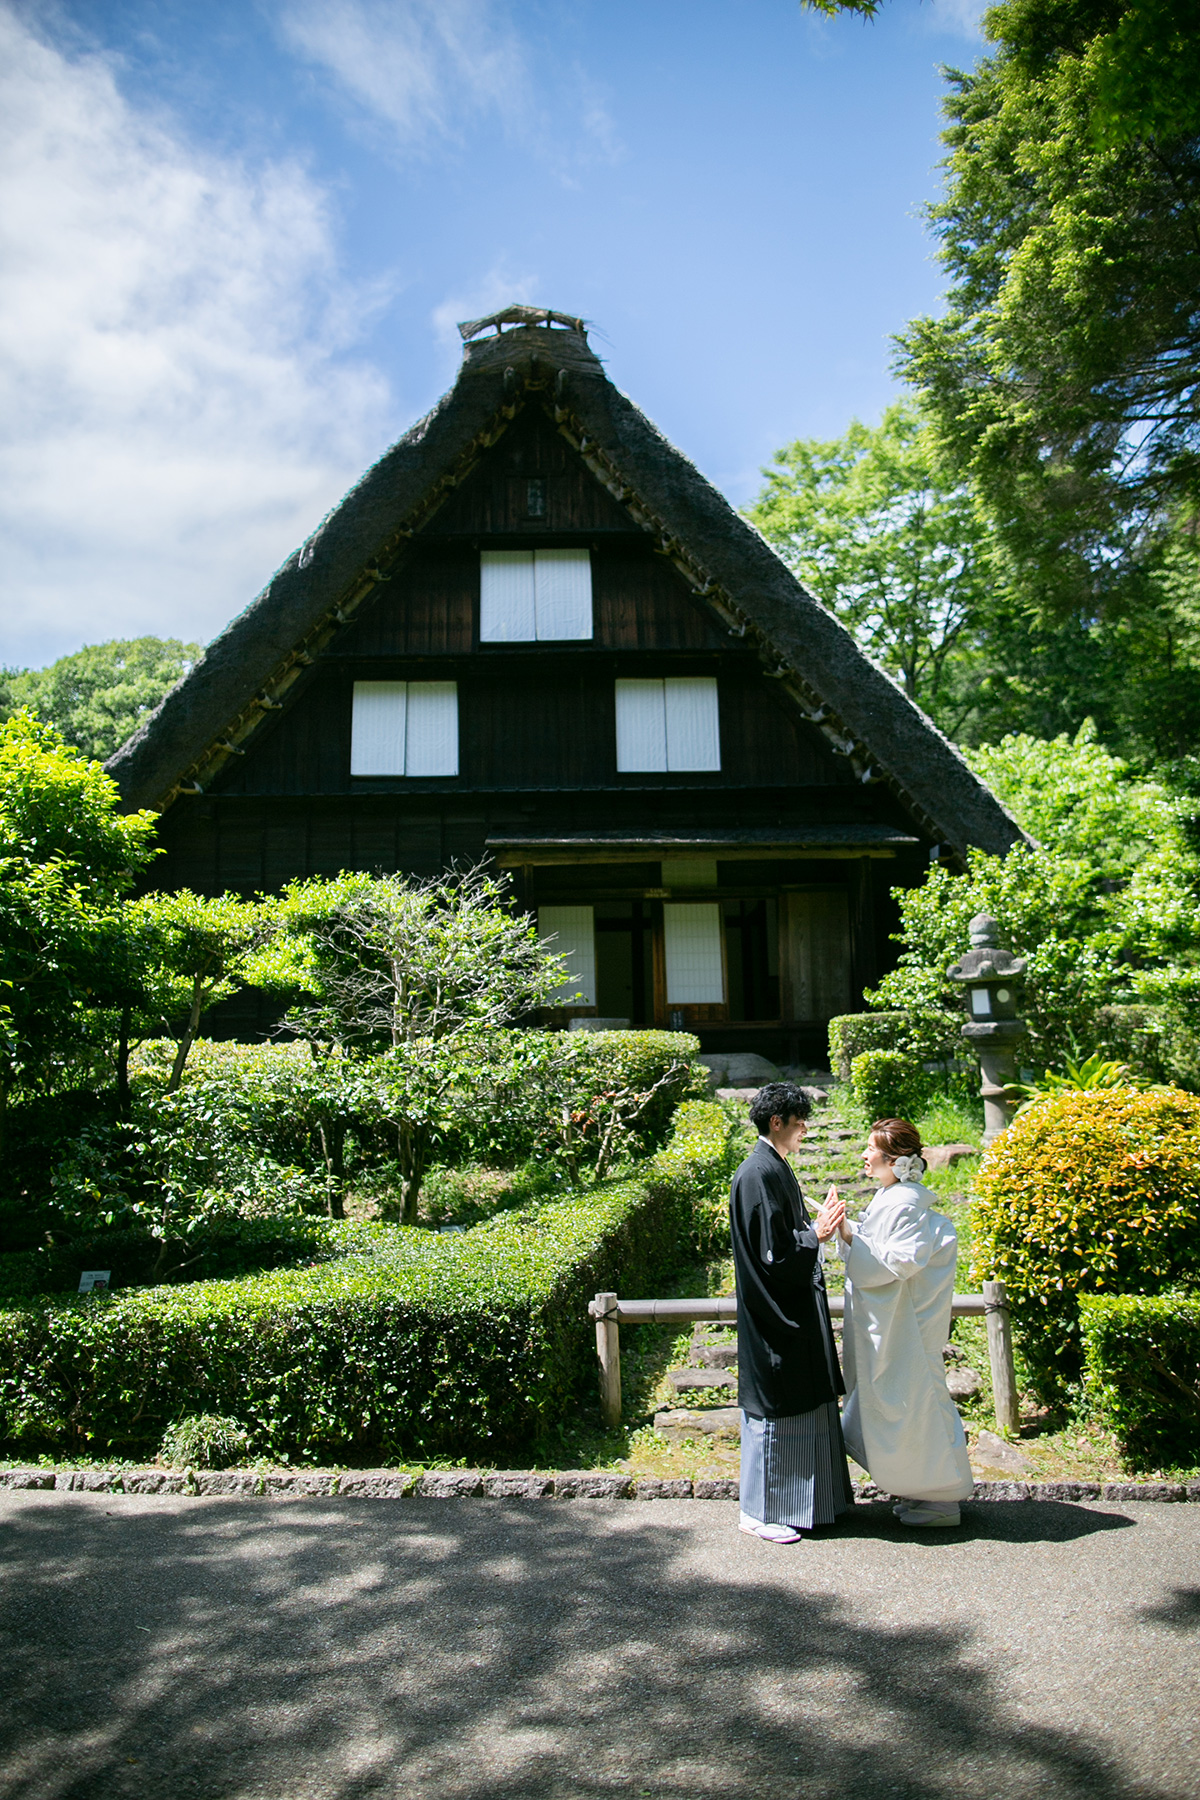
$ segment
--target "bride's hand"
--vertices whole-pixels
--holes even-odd
[[[841,1227],[844,1219],[845,1207],[837,1193],[836,1187],[831,1186],[825,1202],[814,1220],[814,1228],[819,1241],[827,1243]]]

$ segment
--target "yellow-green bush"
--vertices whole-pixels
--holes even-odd
[[[1030,1373],[1045,1398],[1054,1399],[1081,1374],[1082,1360],[1077,1296],[1084,1294],[1156,1294],[1200,1275],[1200,1098],[1179,1090],[1153,1093],[1116,1089],[1056,1094],[1017,1118],[987,1151],[977,1177],[972,1222],[974,1278],[1005,1280]]]

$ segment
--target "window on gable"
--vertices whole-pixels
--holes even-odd
[[[618,772],[716,771],[721,768],[719,733],[717,680],[711,676],[655,679],[618,679],[615,684],[617,752]]]
[[[591,639],[593,632],[590,552],[586,550],[542,549],[522,551],[482,551],[480,635],[481,642],[519,642]]]
[[[351,776],[442,776],[458,774],[458,725],[457,686],[455,682],[360,681],[354,684],[352,721]]]

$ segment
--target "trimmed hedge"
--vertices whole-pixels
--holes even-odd
[[[1200,1460],[1200,1292],[1156,1295],[1080,1296],[1079,1309],[1084,1350],[1086,1390],[1097,1417],[1113,1431],[1127,1460],[1138,1469],[1193,1466]]]
[[[671,1273],[683,1251],[717,1246],[729,1156],[728,1122],[717,1105],[691,1101],[680,1108],[673,1137],[632,1179],[597,1186],[560,1202],[498,1215],[465,1234],[446,1236],[396,1227],[379,1233],[375,1247],[306,1269],[26,1306],[0,1315],[0,1401],[7,1439],[70,1450],[135,1455],[154,1453],[168,1425],[191,1413],[237,1418],[258,1453],[281,1460],[319,1461],[499,1452],[541,1434],[581,1387],[594,1381],[594,1338],[586,1303],[600,1289],[646,1294]]]
[[[855,1098],[869,1119],[902,1118],[911,1121],[922,1111],[931,1093],[933,1084],[920,1063],[902,1051],[864,1051],[853,1059],[850,1067]]]
[[[908,1026],[908,1013],[898,1010],[835,1016],[829,1020],[828,1037],[831,1071],[846,1083],[852,1081],[852,1063],[857,1056],[872,1051],[894,1051],[903,1048]]]
[[[1032,1380],[1044,1398],[1055,1401],[1083,1370],[1077,1297],[1088,1293],[1155,1294],[1200,1276],[1200,1098],[1181,1091],[1114,1090],[1061,1092],[1017,1117],[987,1150],[976,1178],[972,1218],[974,1279],[1004,1279]]]
[[[171,1239],[165,1245],[141,1231],[129,1230],[103,1232],[68,1244],[0,1255],[0,1305],[27,1300],[38,1295],[76,1293],[82,1270],[109,1268],[112,1288],[220,1279],[344,1255],[356,1249],[367,1249],[387,1227],[367,1222],[336,1221],[299,1215],[290,1217],[221,1220],[188,1238]]]

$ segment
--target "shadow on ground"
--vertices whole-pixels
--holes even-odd
[[[965,1625],[880,1629],[838,1597],[805,1592],[803,1566],[735,1534],[729,1508],[712,1508],[697,1529],[651,1504],[323,1501],[319,1502],[35,1503],[8,1512],[4,1536],[4,1695],[0,1703],[0,1792],[14,1800],[102,1800],[108,1796],[265,1796],[269,1800],[351,1800],[384,1794],[449,1800],[609,1800],[615,1795],[758,1800],[760,1796],[924,1800],[1011,1795],[1097,1800],[1133,1793],[1086,1736],[1038,1726],[1014,1715]],[[1049,1503],[975,1509],[959,1539],[1067,1539],[1129,1524],[1122,1516]],[[913,1543],[877,1509],[864,1509],[851,1534]],[[846,1567],[870,1549],[886,1575],[894,1560],[889,1546],[849,1543]],[[820,1541],[786,1554],[825,1557]]]

